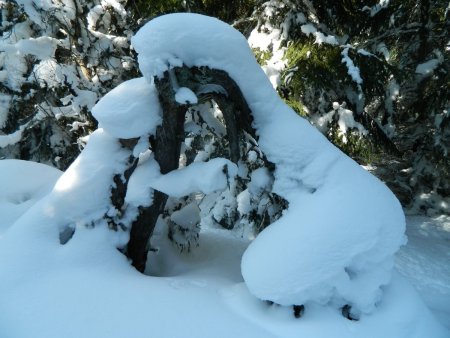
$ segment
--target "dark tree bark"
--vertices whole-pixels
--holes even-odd
[[[113,205],[117,210],[121,210],[124,204],[125,197],[129,179],[137,165],[138,159],[131,155],[129,156],[127,168],[123,174],[116,174],[113,179],[115,185],[111,190],[111,201]],[[122,146],[123,147],[131,151],[138,142],[138,138],[134,139],[120,139],[119,141]]]
[[[154,152],[156,161],[159,163],[161,173],[165,174],[173,170],[178,168],[180,154],[181,144],[184,139],[184,125],[185,113],[188,107],[178,104],[175,100],[175,94],[170,79],[169,73],[167,71],[162,79],[155,79],[155,83],[159,94],[159,98],[163,111],[163,118],[162,125],[158,127],[154,144]],[[153,197],[153,201],[150,207],[140,207],[138,216],[132,225],[130,233],[130,239],[127,248],[127,255],[132,261],[133,266],[139,271],[144,272],[147,258],[147,246],[159,216],[163,213],[168,196],[161,192],[155,191]]]
[[[225,122],[230,151],[230,160],[236,164],[241,156],[239,148],[239,140],[244,131],[248,133],[256,140],[256,133],[252,125],[253,120],[250,109],[239,87],[236,83],[225,71],[203,67],[181,67],[176,69],[177,77],[181,86],[189,88],[198,93],[203,86],[212,84],[223,88],[226,93],[220,93],[214,92],[205,94],[211,96],[216,102],[222,111]]]
[[[130,178],[136,167],[138,163],[138,159],[131,154],[128,160],[127,167],[123,174],[119,173],[114,176],[113,179],[114,184],[111,190],[111,195],[110,197],[111,203],[117,211],[121,213],[123,210],[128,184]],[[131,151],[135,146],[139,139],[136,138],[132,139],[119,139],[121,146]],[[117,230],[121,226],[118,221],[118,220],[107,215],[106,216],[107,220],[110,228]]]
[[[127,248],[127,255],[131,260],[134,267],[140,272],[144,272],[147,260],[148,244],[150,238],[153,233],[158,217],[163,213],[168,196],[162,192],[154,191],[152,205],[149,207],[140,207],[139,210],[138,216],[132,225],[130,233],[130,239]]]

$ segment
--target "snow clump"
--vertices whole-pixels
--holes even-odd
[[[116,87],[106,95],[93,107],[92,112],[93,116],[99,121],[99,125],[109,132],[112,135],[118,138],[128,139],[142,136],[142,135],[154,133],[157,125],[161,124],[161,109],[155,87],[147,82],[145,78],[136,78],[125,82]]]

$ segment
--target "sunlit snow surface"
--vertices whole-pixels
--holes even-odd
[[[57,179],[61,176],[62,172],[52,167],[38,163],[15,160],[0,160],[0,238],[4,231],[8,228],[24,213],[40,199],[51,191]]]
[[[421,295],[426,304],[430,307],[435,315],[450,329],[450,216],[442,216],[431,218],[420,216],[409,217],[407,230],[408,240],[408,245],[402,248],[396,256],[396,269],[408,279],[409,279]]]
[[[159,227],[152,242],[161,252],[149,254],[149,270],[155,277],[144,276],[135,271],[112,244],[114,234],[103,228],[79,229],[72,240],[62,247],[43,227],[30,225],[27,229],[10,229],[0,240],[0,338],[108,338],[141,337],[176,338],[243,337],[249,338],[280,337],[286,338],[303,336],[316,338],[343,337],[396,338],[449,337],[450,333],[439,327],[412,287],[396,274],[376,312],[363,317],[357,322],[347,320],[333,307],[314,305],[307,306],[303,317],[295,320],[291,307],[282,307],[259,301],[248,292],[240,272],[240,259],[249,243],[229,231],[206,229],[201,234],[199,248],[190,254],[180,254],[167,239],[167,230]],[[441,285],[442,297],[450,297],[450,286],[442,268],[448,261],[446,248],[434,243],[444,243],[437,230],[442,225],[437,221],[412,219],[410,233],[422,232],[426,226],[430,242],[418,241],[416,246],[406,246],[398,261],[398,269],[413,272],[407,276],[425,297],[433,288],[429,285]],[[442,318],[449,318],[450,304],[436,299],[429,299],[428,305],[433,308],[439,307]],[[19,177],[8,172],[12,183]],[[428,268],[426,275],[413,273]],[[52,184],[52,179],[41,179],[43,183]],[[0,218],[9,217],[8,213],[2,213]],[[431,249],[436,255],[426,255]],[[423,261],[417,262],[416,257],[423,257]],[[405,259],[411,261],[406,265],[402,264]],[[2,169],[0,175],[6,174]]]
[[[161,124],[161,109],[155,87],[147,82],[144,78],[136,78],[122,83],[107,94],[96,104],[92,110],[93,116],[99,121],[99,125],[108,131],[113,136],[126,139],[135,138],[145,134],[154,133],[157,125]]]
[[[115,119],[105,118],[103,127],[92,134],[87,146],[74,164],[61,176],[52,192],[32,206],[13,223],[9,221],[0,240],[0,338],[53,337],[276,337],[393,337],[397,338],[448,337],[448,332],[437,322],[411,286],[396,272],[391,276],[394,254],[404,240],[404,217],[397,200],[385,186],[340,152],[307,122],[299,117],[279,99],[265,75],[254,59],[245,39],[231,27],[217,20],[196,15],[177,14],[152,20],[133,39],[144,75],[149,81],[174,65],[206,65],[227,71],[239,85],[252,111],[261,149],[276,166],[274,191],[289,200],[289,208],[281,219],[266,229],[251,243],[226,230],[202,229],[200,247],[189,255],[180,254],[167,240],[167,229],[158,226],[151,246],[159,249],[158,254],[151,252],[146,272],[154,277],[138,274],[116,248],[124,239],[101,223],[86,227],[108,212],[112,176],[122,172],[132,151],[121,147],[117,140]],[[152,187],[148,177],[169,190],[171,184],[159,175],[150,156],[131,177],[130,190],[136,189],[129,201],[140,201],[143,195],[138,186]],[[338,308],[348,302],[363,312],[358,322],[345,319]],[[269,299],[281,304],[306,304],[305,315],[300,319],[294,319],[291,306],[269,305],[259,299]],[[73,238],[63,246],[59,241],[59,229],[65,226],[76,226]],[[173,175],[177,179],[192,181],[197,172],[187,168]],[[132,136],[147,136],[154,124],[141,129],[130,124]],[[208,191],[217,182],[195,182],[195,186]],[[21,180],[14,172],[0,172],[12,182]],[[114,95],[109,95],[107,108],[114,108]],[[149,174],[145,170],[146,163],[151,164]]]

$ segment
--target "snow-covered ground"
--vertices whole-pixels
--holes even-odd
[[[396,256],[396,264],[397,270],[411,282],[420,294],[422,298],[438,319],[450,330],[450,217],[444,216],[430,218],[422,216],[411,216],[407,218],[407,228],[408,242],[406,246],[402,247]]]
[[[131,267],[124,256],[114,248],[114,233],[101,227],[90,229],[79,227],[72,240],[63,246],[49,232],[48,228],[40,226],[25,227],[19,221],[12,226],[12,222],[28,210],[56,180],[60,174],[52,168],[34,163],[0,160],[0,175],[4,189],[0,203],[1,213],[0,244],[0,338],[105,337],[111,338],[136,337],[318,337],[449,337],[450,333],[437,324],[410,284],[400,274],[413,284],[435,316],[448,327],[450,315],[449,218],[408,217],[409,243],[397,254],[397,269],[391,285],[385,288],[382,302],[373,314],[362,316],[359,321],[346,320],[334,307],[307,304],[304,315],[296,320],[292,308],[269,304],[252,296],[243,281],[240,268],[242,255],[250,241],[229,230],[204,229],[201,234],[199,247],[190,253],[181,253],[167,238],[167,229],[159,227],[153,239],[153,246],[159,247],[159,252],[150,254],[147,272],[150,276],[141,275]],[[23,183],[27,176],[29,189],[24,189]],[[16,202],[11,208],[11,200]]]

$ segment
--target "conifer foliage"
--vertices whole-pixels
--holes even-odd
[[[0,156],[4,158],[18,158],[47,163],[62,169],[66,169],[79,153],[83,143],[82,137],[87,135],[95,129],[96,123],[90,112],[91,108],[104,94],[135,73],[135,63],[130,50],[129,38],[132,33],[124,1],[88,1],[80,0],[48,1],[9,1],[0,1],[1,14],[0,71]]]
[[[406,206],[413,207],[416,211],[449,212],[450,163],[448,159],[449,143],[449,97],[448,86],[449,63],[448,56],[449,8],[446,2],[425,0],[419,1],[281,1],[273,0],[264,3],[256,13],[258,23],[249,40],[274,83],[287,102],[302,115],[306,116],[338,146],[362,164],[370,164],[375,174],[384,179]]]
[[[84,147],[85,139],[97,126],[89,111],[103,95],[122,82],[139,74],[134,53],[130,45],[130,36],[148,20],[165,13],[189,11],[215,16],[233,25],[249,38],[249,42],[268,76],[286,102],[301,115],[306,117],[336,145],[387,183],[406,207],[422,212],[434,213],[449,212],[450,194],[449,129],[449,19],[450,11],[446,2],[437,0],[403,1],[391,0],[347,1],[272,0],[264,2],[252,0],[221,1],[203,0],[178,1],[100,0],[91,1],[79,0],[47,1],[1,0],[0,85],[0,157],[27,159],[47,163],[62,169],[66,169]]]

